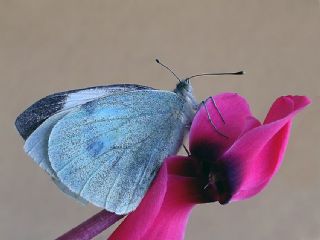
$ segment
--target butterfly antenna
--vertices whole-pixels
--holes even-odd
[[[219,75],[242,75],[246,73],[243,71],[239,71],[237,72],[230,72],[214,73],[205,73],[193,75],[192,76],[187,78],[187,80],[189,80],[196,77],[204,76]]]
[[[159,59],[156,59],[156,62],[165,68],[169,71],[174,75],[176,79],[178,79],[179,82],[181,82],[181,79],[168,67],[160,62]]]

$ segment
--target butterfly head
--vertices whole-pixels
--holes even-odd
[[[188,77],[187,79],[181,80],[178,83],[174,91],[175,93],[179,95],[186,100],[186,101],[191,108],[192,110],[192,112],[196,112],[198,108],[198,104],[193,94],[193,93],[191,84]]]
[[[210,73],[206,73],[196,74],[188,77],[184,79],[180,79],[171,69],[162,63],[157,59],[156,58],[156,62],[165,68],[174,75],[175,78],[179,81],[174,92],[183,97],[187,102],[190,107],[191,107],[192,111],[196,112],[199,106],[196,101],[192,93],[192,88],[190,82],[191,79],[203,76],[222,75],[241,75],[245,73],[242,71],[234,72],[230,72]]]
[[[192,87],[188,78],[187,79],[181,80],[177,83],[176,88],[174,91],[177,92],[186,93],[184,94],[191,93],[192,93]]]

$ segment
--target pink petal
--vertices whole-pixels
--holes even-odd
[[[195,204],[202,201],[203,197],[196,178],[187,176],[193,173],[191,170],[192,163],[191,159],[186,157],[170,157],[165,161],[154,182],[139,206],[134,212],[130,213],[127,217],[111,236],[110,239],[115,239],[119,240],[126,239],[136,240],[145,239],[151,240],[158,239],[170,239],[174,240],[183,239],[186,226],[190,211]]]
[[[250,175],[246,177],[246,180],[242,182],[242,184],[239,190],[232,198],[233,201],[241,200],[246,199],[255,195],[261,191],[271,179],[274,174],[276,173],[282,162],[285,151],[288,143],[291,123],[286,123],[270,140],[263,148],[258,154],[252,162],[256,162],[260,164],[255,166],[254,165],[254,169],[250,170]]]
[[[241,133],[239,137],[240,137],[246,133],[247,132],[254,128],[255,128],[261,125],[260,121],[254,117],[252,116],[248,116],[250,117],[247,117],[243,128]]]
[[[154,240],[156,239],[161,240],[166,239],[177,240],[184,239],[185,230],[189,216],[193,206],[199,201],[197,197],[199,186],[195,178],[177,176],[175,175],[170,175],[169,178],[167,193],[161,208],[161,210],[152,225],[142,239],[147,240]]]
[[[266,124],[277,120],[278,119],[286,117],[286,115],[289,115],[292,111],[302,109],[311,103],[311,101],[308,97],[302,96],[294,96],[288,95],[290,96],[286,96],[280,97],[274,102],[269,111],[264,121],[264,124]]]
[[[244,98],[234,93],[223,93],[214,97],[217,106],[225,122],[224,124],[210,98],[206,103],[207,108],[213,122],[220,132],[227,136],[227,138],[218,133],[209,122],[208,115],[203,105],[196,115],[191,126],[189,139],[190,143],[190,150],[192,155],[200,159],[205,159],[209,160],[216,159],[220,156],[230,147],[243,131],[244,128],[247,122],[247,118],[252,116],[248,104]]]
[[[191,157],[177,156],[171,156],[173,157],[168,157],[165,161],[166,165],[167,163],[167,168],[168,174],[173,175],[183,176],[188,177],[195,177],[196,175],[195,170],[194,172],[194,167],[193,163],[194,161]]]
[[[280,167],[288,141],[291,123],[296,114],[309,104],[310,100],[306,97],[294,96],[288,96],[277,99],[270,110],[265,121],[266,124],[251,130],[246,133],[232,145],[232,146],[223,156],[219,161],[225,171],[224,174],[223,184],[224,189],[231,192],[230,198],[233,194],[232,201],[241,200],[253,196],[263,189],[278,169]],[[223,200],[227,202],[228,198]]]

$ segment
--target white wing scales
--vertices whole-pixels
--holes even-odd
[[[49,140],[49,159],[52,167],[60,181],[72,191],[93,204],[119,214],[125,214],[135,209],[141,201],[163,160],[169,155],[176,153],[183,139],[185,123],[183,119],[185,101],[172,92],[149,90],[120,93],[109,96],[84,104],[77,110],[71,112],[57,123],[52,130]]]
[[[20,134],[26,141],[24,147],[27,154],[42,168],[51,176],[53,180],[62,191],[72,197],[86,204],[86,201],[66,187],[57,177],[48,158],[48,142],[51,131],[55,124],[68,113],[83,104],[112,94],[130,91],[137,91],[151,89],[151,88],[143,86],[130,84],[118,84],[120,85],[101,86],[56,93],[43,98],[35,103],[19,115],[15,123]]]

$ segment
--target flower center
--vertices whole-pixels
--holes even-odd
[[[219,201],[219,203],[224,204],[228,203],[232,196],[232,188],[229,181],[228,177],[227,168],[222,164],[218,161],[196,160],[198,167],[197,174],[204,187],[203,188],[204,193],[209,202]]]

